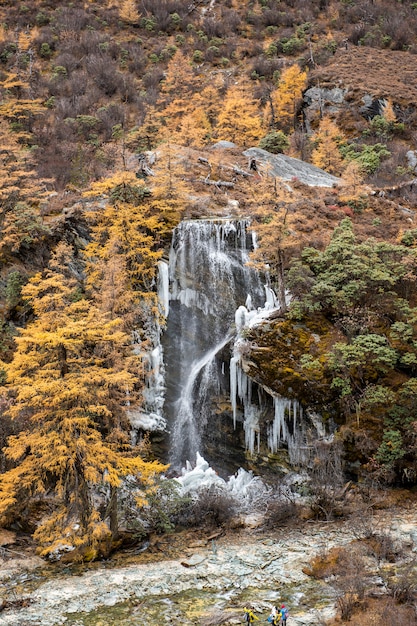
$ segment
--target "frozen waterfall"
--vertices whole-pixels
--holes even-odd
[[[229,403],[229,382],[228,367],[230,356],[228,345],[233,335],[236,310],[246,305],[252,308],[263,306],[265,299],[264,285],[258,271],[248,266],[249,254],[253,247],[253,239],[247,220],[184,220],[174,232],[169,261],[170,302],[166,329],[163,339],[166,375],[166,388],[165,411],[171,433],[170,452],[170,463],[178,469],[189,459],[194,459],[198,451],[206,455],[210,439],[216,436],[213,416],[219,413],[219,406]]]
[[[168,265],[161,265],[159,287],[161,308],[169,313],[162,339],[165,377],[164,381],[165,397],[163,414],[167,422],[170,436],[168,461],[177,472],[200,452],[210,464],[230,473],[245,463],[245,450],[253,454],[267,448],[273,454],[284,447],[288,450],[290,461],[297,465],[302,461],[312,423],[303,413],[297,401],[280,397],[271,390],[258,385],[247,376],[242,358],[250,348],[245,341],[245,330],[265,320],[277,306],[275,295],[268,282],[268,277],[249,265],[249,255],[256,245],[256,238],[249,228],[249,220],[205,219],[182,222],[174,231]]]

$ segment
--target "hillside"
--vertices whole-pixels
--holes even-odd
[[[3,0],[0,5],[0,132],[2,168],[0,182],[0,387],[0,525],[33,535],[39,554],[50,559],[67,551],[75,561],[106,557],[126,541],[138,542],[150,534],[204,522],[166,477],[169,442],[161,398],[167,387],[161,346],[168,322],[167,310],[170,263],[179,250],[171,248],[173,232],[185,221],[211,219],[216,226],[239,221],[250,268],[260,272],[276,295],[273,313],[261,323],[241,328],[235,318],[225,337],[216,337],[221,374],[227,383],[232,360],[259,400],[257,422],[244,421],[245,391],[236,400],[217,391],[209,400],[216,433],[208,447],[219,462],[230,453],[233,472],[241,461],[275,488],[290,468],[287,439],[278,448],[254,437],[272,431],[277,421],[276,400],[282,398],[327,432],[322,441],[306,445],[311,518],[349,516],[343,484],[349,479],[358,485],[354,498],[366,499],[367,489],[405,488],[411,495],[417,484],[417,175],[417,3],[407,0],[119,0],[62,2],[34,0],[19,3]],[[187,299],[196,303],[200,274],[187,269],[184,290],[173,305],[177,312]],[[201,356],[191,343],[202,333],[185,318],[178,325],[190,341],[190,371]],[[215,496],[214,514],[219,521],[231,502]],[[235,448],[228,447],[237,413],[239,417]],[[214,308],[208,296],[200,306],[205,316]],[[234,308],[252,312],[246,296]],[[174,371],[183,366],[174,349]],[[415,588],[407,596],[407,606],[415,602]],[[148,434],[142,424],[158,425]],[[211,320],[205,329],[214,338]]]

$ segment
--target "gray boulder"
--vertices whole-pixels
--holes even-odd
[[[281,154],[276,155],[268,152],[260,148],[250,148],[242,153],[252,162],[255,158],[257,168],[266,171],[272,176],[288,181],[295,179],[310,186],[325,187],[331,187],[340,183],[340,178],[336,177],[313,165],[298,159]]]
[[[408,163],[408,166],[413,169],[414,173],[415,172],[417,171],[417,150],[408,150],[406,154],[407,159]]]
[[[223,140],[220,141],[212,145],[211,148],[216,149],[233,149],[237,147],[238,146],[234,143],[229,141]]]

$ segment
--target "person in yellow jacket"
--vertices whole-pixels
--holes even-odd
[[[274,626],[281,626],[281,618],[282,616],[281,611],[278,610],[277,607],[273,606],[271,612],[271,613],[267,619],[268,622]]]
[[[244,615],[245,623],[250,624],[254,622],[255,620],[259,620],[259,619],[254,613],[252,609],[244,607]]]

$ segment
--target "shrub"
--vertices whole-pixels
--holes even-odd
[[[402,434],[397,430],[386,430],[383,435],[383,441],[379,447],[375,459],[380,463],[384,465],[391,466],[398,460],[402,458],[407,453],[404,449]]]
[[[329,442],[323,441],[318,441],[314,446],[312,453],[313,457],[309,471],[310,479],[309,488],[311,496],[311,506],[314,513],[319,517],[324,517],[328,520],[341,514],[343,502],[340,498],[341,488],[344,480],[342,468],[342,444],[338,441]]]
[[[87,25],[90,23],[90,19],[87,13],[82,9],[70,7],[61,7],[54,13],[54,25],[57,31],[60,32],[64,31],[78,33],[86,29]]]
[[[278,51],[286,55],[293,55],[302,50],[306,49],[306,43],[304,38],[300,38],[296,36],[289,37],[291,38],[284,37],[279,40],[276,44]]]
[[[26,279],[19,271],[15,270],[10,272],[7,277],[7,281],[5,290],[6,302],[6,306],[9,312],[17,307],[18,304],[21,303],[21,290],[22,286],[26,283]]]
[[[289,141],[287,136],[281,131],[273,131],[260,140],[259,147],[271,153],[276,154],[283,153],[289,146]]]
[[[384,144],[378,143],[372,145],[366,145],[348,144],[338,146],[343,157],[348,160],[355,160],[359,162],[365,172],[369,174],[375,173],[381,163],[381,160],[385,157],[390,156],[390,152]]]
[[[394,563],[401,552],[401,549],[397,548],[391,535],[387,532],[372,532],[369,536],[364,538],[363,542],[367,548],[368,554],[376,559],[378,563],[385,561]]]
[[[266,58],[264,55],[260,55],[255,58],[249,71],[251,75],[255,75],[255,78],[262,78],[273,79],[274,73],[280,69],[280,61],[277,59]],[[276,49],[275,52],[273,56],[276,54]]]
[[[391,594],[395,601],[401,604],[413,604],[417,598],[417,580],[416,567],[417,563],[414,559],[412,562],[407,564],[403,568],[387,581],[390,594]]]
[[[200,50],[194,50],[193,54],[192,59],[194,63],[202,63],[204,60],[204,53]]]
[[[200,490],[196,499],[188,512],[187,518],[182,522],[189,526],[207,526],[211,527],[222,526],[226,524],[233,518],[237,510],[237,503],[233,496],[217,485],[210,485],[210,486]]]
[[[266,529],[273,529],[277,527],[283,526],[296,519],[298,514],[297,506],[293,500],[280,496],[269,499],[264,518],[264,525]]]
[[[163,480],[156,490],[147,498],[148,504],[141,512],[141,516],[146,526],[148,532],[153,531],[159,533],[167,533],[173,531],[179,520],[183,511],[191,504],[191,498],[187,495],[182,495],[180,487],[176,480]]]
[[[110,97],[119,91],[123,91],[124,81],[123,76],[117,69],[116,63],[111,61],[107,58],[97,55],[91,55],[87,60],[87,70],[98,88],[106,95]]]
[[[39,55],[44,58],[49,58],[53,53],[53,52],[50,47],[49,43],[45,42],[41,44],[39,51]]]

